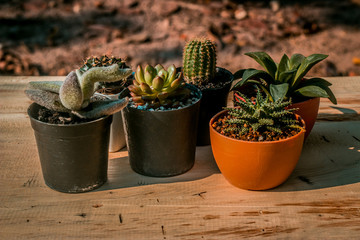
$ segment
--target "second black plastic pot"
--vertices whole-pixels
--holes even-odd
[[[67,125],[53,124],[42,122],[36,119],[39,109],[42,107],[35,103],[29,106],[28,112],[35,135],[43,176],[46,184],[51,188],[60,192],[75,193],[86,192],[97,188],[104,184],[107,180],[108,154],[110,127],[112,120],[112,116],[108,116],[84,123]]]
[[[227,83],[219,88],[210,88],[202,90],[202,98],[200,106],[199,115],[199,121],[197,139],[197,146],[210,145],[210,138],[209,127],[208,125],[210,120],[214,115],[223,110],[223,109],[227,104],[228,95],[233,79],[233,74],[229,71],[223,68],[218,68],[218,76],[216,77],[220,77],[223,79],[221,81]]]
[[[136,172],[143,175],[155,177],[168,177],[181,174],[191,169],[194,164],[195,159],[196,141],[196,137],[198,122],[198,114],[200,103],[201,91],[193,86],[185,85],[197,94],[199,98],[196,103],[181,109],[162,111],[155,111],[141,110],[128,106],[122,110],[123,117],[130,163],[132,169]]]

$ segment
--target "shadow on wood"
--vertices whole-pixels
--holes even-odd
[[[197,147],[196,152],[195,163],[192,169],[185,173],[177,176],[160,178],[144,176],[137,173],[132,170],[130,166],[128,157],[126,149],[123,151],[117,154],[110,155],[109,163],[108,176],[108,181],[100,188],[96,191],[102,191],[106,190],[140,186],[145,185],[161,184],[168,183],[181,182],[192,181],[202,179],[212,175],[213,174],[219,174],[220,172],[214,160],[210,146],[205,146],[203,147]],[[122,157],[110,158],[115,155],[122,155]]]
[[[288,180],[283,184],[277,188],[270,190],[276,192],[295,191],[319,189],[351,184],[360,182],[360,124],[357,120],[352,122],[317,122],[311,134],[305,143],[301,157],[296,168]]]

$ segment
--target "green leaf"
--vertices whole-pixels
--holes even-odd
[[[298,68],[303,60],[304,58],[305,60],[305,56],[304,56],[301,54],[296,54],[292,55],[289,62],[288,62],[289,64],[288,69],[298,69]]]
[[[320,78],[311,78],[304,81],[301,81],[298,87],[300,88],[298,89],[308,86],[316,86],[321,88],[327,92],[329,100],[334,104],[337,104],[337,102],[336,98],[330,88],[328,87],[332,85],[332,84],[324,79]]]
[[[294,92],[296,93],[306,97],[321,97],[328,98],[329,96],[327,92],[327,91],[322,88],[318,86],[312,85],[308,85],[310,86],[306,86],[298,89]]]
[[[295,79],[293,78],[296,72],[296,69],[294,69],[292,70],[286,71],[281,73],[277,82],[275,83],[287,83],[292,84],[292,81],[291,80]]]
[[[299,85],[299,86],[303,87],[304,86],[312,85],[321,86],[319,87],[324,86],[331,86],[332,84],[326,80],[321,78],[312,78],[308,79],[304,80],[306,81],[301,81]]]
[[[279,79],[280,74],[286,71],[287,69],[288,71],[288,65],[289,59],[287,55],[285,54],[284,54],[280,61],[280,63],[278,65],[277,70],[275,76],[275,81],[278,81]]]
[[[275,74],[277,70],[277,68],[276,64],[273,60],[267,53],[263,52],[250,52],[244,54],[252,58],[260,64],[269,74],[274,80],[275,78]]]
[[[250,69],[246,69],[246,70],[243,74],[242,79],[233,86],[232,90],[234,89],[242,86],[248,82],[251,82],[248,80],[259,78],[257,79],[261,78],[265,80],[266,81],[271,80],[270,84],[272,81],[272,79],[270,75],[266,72],[262,70]],[[258,84],[260,84],[259,80],[255,82]]]
[[[270,87],[270,93],[272,97],[275,102],[279,100],[284,99],[287,93],[289,88],[289,84],[287,83],[284,83],[280,84],[271,84]]]
[[[313,54],[303,59],[296,73],[294,81],[292,85],[293,86],[297,86],[301,80],[308,72],[314,65],[328,57],[328,55],[320,54]]]
[[[235,80],[239,79],[243,77],[243,73],[248,69],[240,69],[242,70],[237,70],[239,71],[235,72],[233,76],[234,76],[234,80]]]

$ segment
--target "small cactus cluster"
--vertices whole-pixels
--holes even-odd
[[[186,84],[183,80],[183,76],[181,72],[177,72],[176,67],[172,64],[167,70],[161,65],[159,64],[154,67],[150,65],[147,65],[144,70],[141,65],[138,66],[135,73],[135,79],[132,86],[131,84],[128,88],[132,97],[133,102],[137,105],[144,105],[146,102],[154,107],[161,106],[159,105],[165,106],[173,104],[173,99],[178,98],[182,98],[186,97],[190,95],[190,90],[182,87]]]
[[[92,68],[97,67],[105,67],[110,66],[114,64],[118,65],[119,69],[128,69],[129,67],[123,59],[112,56],[110,57],[106,55],[103,55],[99,57],[94,56],[90,57],[89,57],[85,60],[84,61],[83,66],[79,68],[80,73],[84,73]],[[96,89],[107,89],[112,88],[110,89],[118,88],[121,90],[127,82],[122,80],[115,82],[98,82],[96,86]]]
[[[100,66],[92,67],[85,71],[78,69],[69,73],[63,81],[30,82],[30,88],[25,91],[26,95],[32,100],[42,106],[54,111],[63,112],[70,112],[81,118],[95,119],[105,115],[110,115],[124,108],[129,100],[127,98],[123,99],[112,100],[94,97],[95,88],[95,84],[100,81],[109,82],[116,82],[127,78],[133,71],[129,68],[120,68],[118,64],[115,63],[109,66]]]
[[[270,101],[268,95],[265,99],[262,95],[260,91],[257,91],[256,99],[253,101],[238,91],[234,104],[240,108],[228,108],[228,114],[232,117],[226,121],[231,126],[225,129],[226,132],[233,132],[234,134],[243,135],[252,132],[257,132],[261,134],[265,132],[270,132],[278,135],[282,135],[284,131],[291,129],[299,130],[303,128],[295,117],[294,112],[297,109],[286,109],[291,103],[291,101],[285,101],[281,100],[274,102]]]
[[[215,78],[216,70],[216,49],[215,44],[211,41],[207,39],[203,38],[195,38],[187,43],[183,51],[183,70],[185,81],[192,84],[199,86],[204,86]]]

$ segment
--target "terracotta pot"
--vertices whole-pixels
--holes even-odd
[[[290,175],[294,169],[300,157],[304,139],[305,131],[303,130],[296,135],[292,137],[282,140],[267,142],[254,142],[239,140],[225,136],[219,133],[211,126],[214,121],[221,116],[227,114],[227,110],[224,110],[214,116],[210,122],[210,136],[212,149],[215,160],[221,172],[228,181],[233,185],[242,189],[257,190],[263,190],[273,188],[283,183]],[[302,124],[306,123],[297,115],[301,120]]]
[[[320,102],[320,98],[318,96],[317,98],[313,98],[308,100],[290,105],[289,108],[298,108],[298,109],[295,113],[301,116],[305,122],[306,128],[305,138],[309,135],[314,125],[317,118],[319,107]]]

